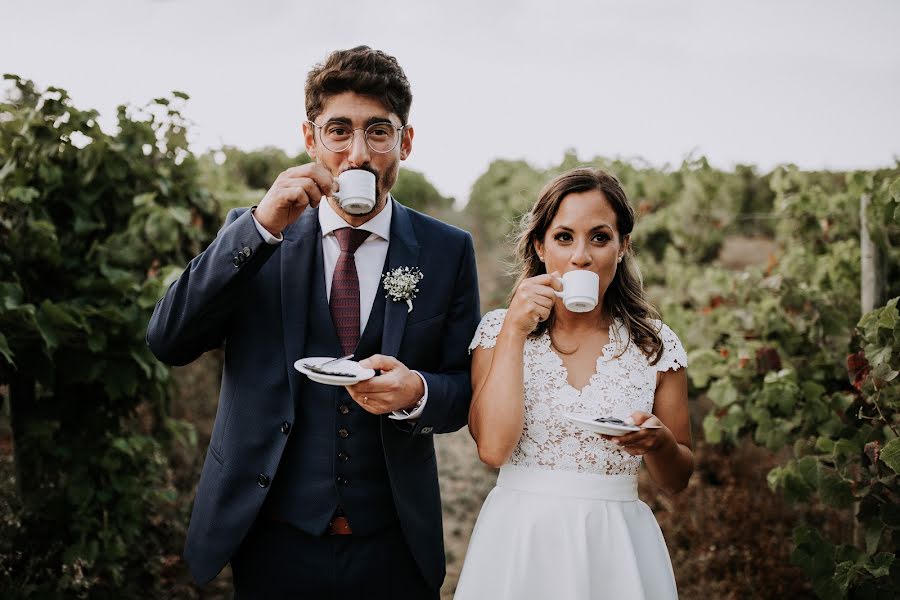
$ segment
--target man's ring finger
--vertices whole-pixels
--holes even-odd
[[[368,396],[363,396],[363,404],[366,405],[368,404],[368,400],[369,400]]]

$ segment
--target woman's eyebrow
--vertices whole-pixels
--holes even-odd
[[[611,225],[604,223],[594,227],[590,230],[591,232],[599,230],[607,229],[613,232],[613,229]],[[574,232],[573,228],[566,225],[557,225],[555,229],[559,230],[563,230],[569,232]]]

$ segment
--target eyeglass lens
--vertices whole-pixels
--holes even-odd
[[[389,123],[373,123],[363,131],[366,143],[375,153],[387,153],[395,148],[399,140],[400,129]],[[349,148],[352,142],[355,129],[345,123],[331,122],[320,127],[321,139],[326,148],[333,152],[341,152]]]

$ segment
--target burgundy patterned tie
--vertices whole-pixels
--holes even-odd
[[[340,245],[341,251],[334,270],[329,305],[334,325],[344,354],[353,352],[359,340],[360,334],[360,299],[359,282],[354,257],[354,253],[370,234],[369,231],[344,227],[333,231]]]

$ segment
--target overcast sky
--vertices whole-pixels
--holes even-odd
[[[0,0],[0,70],[67,89],[79,108],[97,108],[111,123],[118,103],[140,104],[176,89],[191,94],[185,113],[194,122],[193,137],[196,152],[226,144],[248,149],[274,144],[294,154],[302,147],[298,124],[304,119],[303,84],[306,72],[331,50],[365,43],[396,55],[412,83],[414,99],[410,120],[417,132],[408,166],[423,172],[443,193],[464,201],[473,182],[495,158],[524,159],[542,168],[559,162],[567,148],[586,160],[596,155],[644,158],[655,165],[678,164],[687,154],[706,155],[714,165],[729,167],[737,162],[758,164],[764,170],[788,161],[809,168],[864,168],[890,165],[900,152],[900,4],[897,0],[805,1],[646,0],[433,1],[147,0]]]

